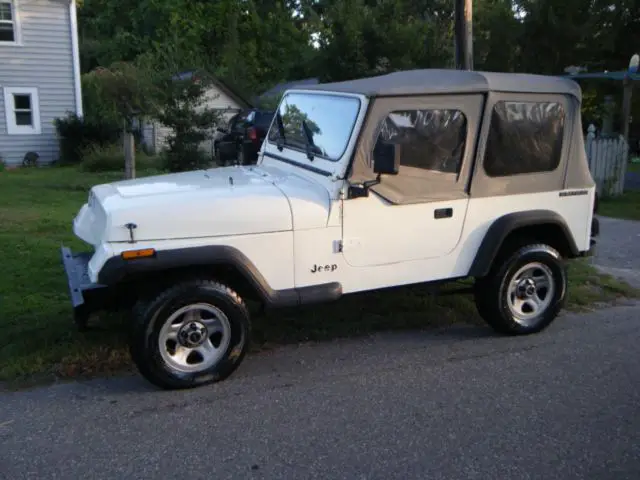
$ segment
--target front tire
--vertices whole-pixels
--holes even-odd
[[[514,335],[524,335],[540,332],[551,324],[564,306],[568,284],[566,268],[562,258],[558,251],[547,245],[531,244],[518,249],[510,255],[497,258],[488,276],[477,280],[475,288],[475,300],[478,311],[483,319],[493,328],[500,333]]]
[[[182,389],[196,387],[224,380],[236,370],[242,361],[249,347],[250,323],[248,310],[238,294],[226,286],[210,280],[195,280],[183,282],[167,289],[151,301],[134,310],[134,316],[130,350],[132,358],[142,376],[151,383],[163,389]]]

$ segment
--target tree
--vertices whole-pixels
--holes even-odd
[[[182,171],[203,168],[209,165],[211,161],[200,148],[201,144],[212,136],[215,128],[220,120],[220,113],[205,106],[207,92],[213,84],[213,77],[204,71],[186,72],[180,77],[173,77],[165,79],[165,89],[167,93],[162,110],[156,115],[160,122],[171,129],[171,133],[167,140],[168,148],[166,152],[167,166],[170,171]]]
[[[188,69],[200,67],[226,81],[248,98],[279,83],[313,76],[329,81],[380,74],[401,69],[454,67],[453,0],[241,0],[138,0],[85,0],[79,14],[83,67],[86,71],[118,61],[135,62],[152,52],[156,62],[162,62],[160,51],[188,53],[194,57]],[[640,43],[640,0],[474,0],[475,67],[482,70],[559,74],[569,65],[579,65],[594,71],[623,69]],[[600,96],[607,87],[599,85],[597,91]]]
[[[125,178],[135,178],[135,145],[133,133],[133,126],[136,119],[151,116],[157,113],[162,102],[162,95],[154,81],[153,73],[131,62],[116,62],[107,68],[100,67],[85,76],[85,82],[91,85],[96,96],[100,103],[108,111],[120,118],[123,123],[125,163]]]

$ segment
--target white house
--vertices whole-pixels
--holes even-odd
[[[240,111],[251,107],[251,104],[224,82],[218,78],[213,78],[212,85],[206,92],[204,98],[203,107],[216,110],[221,114],[222,125],[228,122],[230,118]],[[158,152],[167,146],[167,138],[171,133],[171,129],[157,122],[151,121],[147,121],[141,126],[142,134],[142,142],[151,152]],[[204,142],[200,147],[205,151],[213,156],[213,139],[219,135],[215,131],[216,126],[212,126],[212,138]],[[192,77],[192,72],[184,72],[175,76],[177,79],[183,80]]]
[[[53,120],[72,111],[82,117],[82,106],[76,8],[76,0],[0,0],[0,156],[6,165],[21,165],[26,152],[38,153],[40,163],[47,163],[58,159],[58,142]]]

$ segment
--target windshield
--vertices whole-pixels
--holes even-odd
[[[305,152],[309,142],[308,138],[310,135],[314,155],[333,161],[338,161],[345,151],[360,109],[360,100],[356,98],[325,94],[289,93],[284,96],[278,111],[282,121],[284,137],[282,139],[277,120],[273,123],[268,136],[269,142]]]

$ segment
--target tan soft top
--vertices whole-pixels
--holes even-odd
[[[445,93],[463,93],[496,91],[498,92],[568,94],[581,101],[581,89],[575,81],[567,78],[541,75],[514,73],[500,73],[456,70],[450,69],[421,69],[396,72],[384,75],[340,82],[320,84],[304,87],[305,90],[313,90],[360,94],[370,97],[375,97]]]

